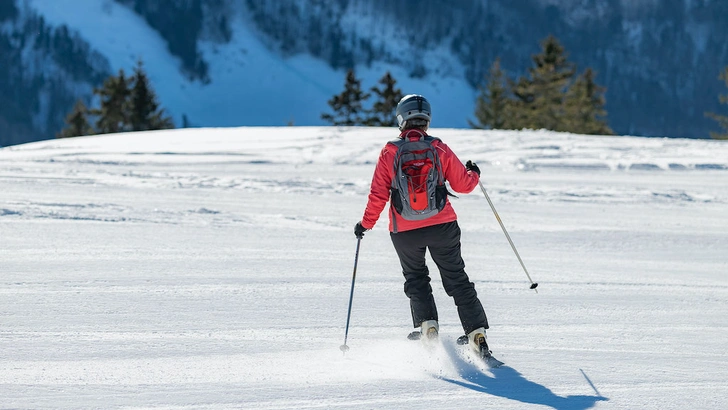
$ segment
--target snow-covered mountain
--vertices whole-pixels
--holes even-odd
[[[53,136],[77,97],[90,99],[90,88],[118,69],[130,70],[139,58],[143,59],[162,102],[179,126],[184,122],[200,126],[271,125],[320,125],[320,114],[329,109],[325,101],[342,89],[345,68],[355,66],[366,87],[372,86],[389,69],[404,91],[426,94],[437,109],[434,121],[437,126],[466,127],[474,106],[475,88],[496,56],[501,58],[504,69],[513,77],[524,73],[544,36],[555,33],[580,68],[593,67],[598,73],[598,81],[606,86],[610,124],[620,134],[703,137],[716,125],[704,116],[705,111],[721,111],[717,95],[723,91],[716,76],[728,62],[728,26],[728,3],[723,1],[662,0],[648,1],[608,0],[576,1],[532,0],[465,0],[450,2],[423,2],[411,0],[343,0],[327,2],[308,0],[255,1],[206,0],[6,0],[0,7],[0,68],[0,85],[5,99],[0,109],[0,145]]]
[[[454,343],[462,331],[454,304],[442,288],[436,267],[428,260],[440,318],[440,348],[430,352],[406,338],[412,325],[400,267],[386,227],[387,211],[361,242],[346,355],[342,354],[356,243],[352,228],[362,215],[375,162],[383,144],[397,132],[386,128],[278,127],[274,128],[188,129],[44,141],[0,149],[0,407],[28,409],[128,408],[165,409],[395,409],[410,408],[465,409],[725,409],[728,325],[728,233],[728,146],[720,141],[571,135],[554,133],[433,129],[463,159],[479,163],[483,182],[540,292],[534,293],[480,190],[451,199],[461,225],[463,260],[489,317],[488,344],[507,366],[490,372]]]

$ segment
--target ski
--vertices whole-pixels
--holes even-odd
[[[484,362],[488,367],[493,369],[498,368],[504,365],[504,362],[501,361],[492,356],[492,354],[488,354],[483,360]]]
[[[505,363],[495,358],[492,353],[488,348],[487,343],[483,343],[481,346],[481,350],[479,353],[479,358],[490,368],[498,368],[504,365]],[[414,331],[409,333],[407,337],[408,340],[422,340],[422,333],[419,331]],[[462,335],[457,340],[457,345],[468,345],[469,343],[467,335]]]
[[[414,331],[410,333],[407,335],[408,340],[421,340],[422,338],[422,333],[419,331]]]
[[[410,340],[421,340],[424,348],[429,352],[432,353],[436,351],[440,345],[437,332],[436,331],[426,336],[419,331],[413,331],[406,337]]]
[[[504,362],[499,360],[494,357],[489,349],[484,339],[480,347],[479,358],[490,368],[498,368],[504,365]],[[457,340],[457,344],[462,345],[469,345],[468,335],[462,335]]]

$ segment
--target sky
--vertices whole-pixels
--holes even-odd
[[[454,342],[462,332],[452,300],[444,293],[435,266],[429,261],[440,318],[440,346],[432,352],[406,338],[412,327],[401,271],[386,228],[387,211],[361,242],[346,353],[342,354],[356,244],[352,226],[361,219],[377,155],[396,130],[384,128],[256,127],[186,129],[44,141],[0,149],[0,405],[9,408],[61,408],[286,409],[290,408],[399,409],[403,407],[525,409],[727,408],[725,341],[728,337],[728,254],[727,250],[728,145],[720,141],[587,136],[539,131],[430,130],[448,144],[463,162],[473,159],[482,171],[482,181],[539,291],[534,293],[481,191],[451,199],[462,229],[462,255],[489,318],[488,341],[494,355],[507,364],[500,369],[488,370]]]

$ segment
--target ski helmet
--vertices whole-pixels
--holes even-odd
[[[403,97],[398,104],[396,108],[396,116],[399,128],[402,129],[405,127],[407,121],[411,119],[422,119],[427,121],[431,121],[431,108],[429,103],[422,95],[410,94]]]

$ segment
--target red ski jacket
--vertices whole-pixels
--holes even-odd
[[[394,158],[398,148],[394,144],[388,143],[381,151],[372,180],[368,201],[361,223],[365,229],[372,229],[390,198],[390,191],[394,170]],[[478,184],[480,175],[466,169],[459,159],[444,142],[435,140],[432,145],[437,149],[444,174],[445,180],[449,182],[451,189],[458,193],[470,193]],[[414,221],[404,219],[391,208],[389,212],[389,231],[394,233],[394,226],[392,218],[396,218],[397,231],[401,232],[456,221],[457,216],[448,198],[444,209],[437,214],[427,219]],[[427,133],[420,130],[410,129],[401,133],[400,138],[418,139]]]

